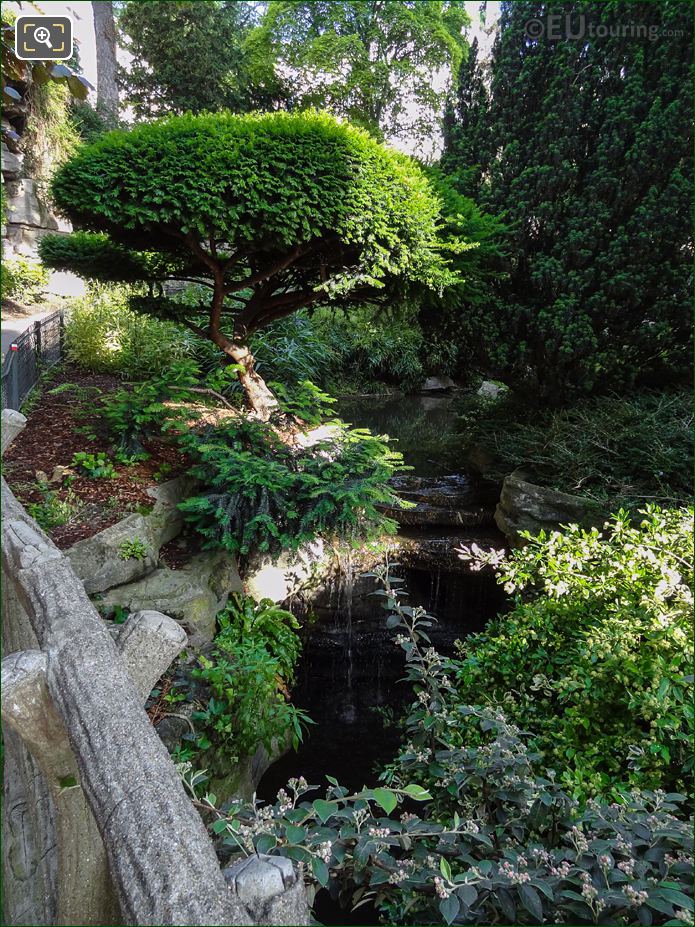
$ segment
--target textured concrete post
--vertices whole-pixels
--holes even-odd
[[[79,782],[79,772],[64,725],[53,708],[46,682],[48,660],[46,655],[38,651],[26,651],[10,655],[2,663],[2,719],[22,738],[42,772],[53,799],[58,857],[56,924],[106,925],[119,923],[118,915],[103,843]],[[186,634],[173,620],[157,612],[140,612],[131,615],[120,631],[116,642],[143,702],[157,681],[186,643]]]
[[[138,694],[144,704],[154,686],[176,657],[187,644],[187,634],[175,620],[157,611],[150,610],[132,613],[122,627],[116,639],[116,645],[123,657]]]
[[[112,925],[118,923],[114,896],[111,889],[103,843],[80,786],[77,765],[63,724],[53,707],[46,683],[48,658],[41,651],[24,651],[9,656],[2,661],[2,720],[19,735],[39,766],[52,798],[55,824],[58,870],[56,882],[57,898],[56,924]]]
[[[12,409],[6,409],[2,411],[2,421],[1,434],[0,453],[4,454],[17,435],[26,427],[27,418],[21,413]]]
[[[303,881],[298,877],[291,860],[283,857],[260,854],[247,857],[222,872],[233,893],[237,896],[251,916],[253,923],[259,925],[307,925],[311,922]]]

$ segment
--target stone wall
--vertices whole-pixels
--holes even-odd
[[[5,258],[14,254],[35,258],[38,239],[48,232],[70,232],[70,225],[52,213],[49,207],[42,199],[36,181],[26,175],[24,154],[10,151],[3,141],[1,148],[1,158],[2,180],[5,192],[6,214],[2,230],[2,240],[3,254]]]

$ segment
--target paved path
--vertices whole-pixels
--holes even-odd
[[[23,316],[10,319],[3,319],[0,324],[1,334],[1,347],[2,355],[4,356],[12,342],[16,340],[22,332],[23,332],[36,321],[56,311],[56,308],[39,310],[31,315]]]

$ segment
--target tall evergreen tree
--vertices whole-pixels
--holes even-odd
[[[119,19],[122,44],[132,57],[130,65],[119,72],[125,101],[131,105],[139,118],[223,109],[241,112],[256,108],[267,108],[272,104],[271,93],[257,96],[250,80],[244,43],[256,19],[258,4],[244,0],[177,0],[173,2],[128,0],[123,6]]]
[[[570,392],[628,388],[637,383],[660,384],[684,377],[690,366],[691,217],[692,185],[692,5],[674,0],[631,3],[614,1],[570,3],[504,2],[492,58],[489,88],[486,92],[479,63],[463,74],[456,107],[451,110],[442,164],[463,193],[474,187],[482,206],[501,216],[510,228],[509,277],[497,289],[496,298],[461,314],[463,338],[469,346],[471,359],[480,367],[552,401]],[[530,37],[527,23],[538,20],[545,28],[540,37]],[[557,40],[548,35],[548,24],[565,35]]]

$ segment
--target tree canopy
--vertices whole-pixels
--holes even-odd
[[[392,281],[415,282],[440,289],[454,278],[440,252],[439,203],[422,171],[408,158],[376,142],[365,132],[321,113],[246,115],[227,114],[174,117],[125,131],[114,131],[82,149],[54,175],[51,194],[77,230],[72,236],[44,236],[40,254],[47,265],[100,279],[147,282],[151,295],[134,299],[142,310],[180,322],[209,338],[237,364],[250,401],[265,416],[273,400],[253,369],[253,360],[245,344],[249,333],[300,308],[321,302],[339,304],[386,294]],[[209,291],[209,300],[194,309],[164,296],[161,285],[170,280],[196,281]]]
[[[291,104],[299,107],[320,106],[347,118],[382,138],[410,136],[422,139],[432,132],[444,103],[449,82],[437,72],[455,76],[467,48],[464,31],[470,21],[463,0],[411,0],[392,2],[381,0],[327,0],[319,2],[271,1],[259,27],[249,36],[248,45],[257,69],[269,80],[269,62],[276,81],[283,81]]]
[[[271,102],[269,93],[259,98],[252,92],[243,44],[250,29],[254,25],[257,4],[237,0],[177,1],[150,0],[150,2],[129,2],[125,4],[119,18],[122,45],[133,57],[128,67],[120,69],[120,81],[126,102],[132,106],[138,119],[226,108],[237,111],[246,111],[254,107],[265,107]]]
[[[567,391],[587,392],[629,388],[634,382],[661,383],[684,377],[690,366],[690,322],[692,159],[692,103],[690,89],[693,12],[691,5],[667,0],[663,3],[585,2],[574,4],[574,30],[583,13],[587,40],[529,38],[524,24],[556,14],[564,22],[565,6],[541,2],[503,3],[488,83],[474,60],[462,68],[456,105],[447,120],[447,143],[442,165],[462,192],[473,195],[485,210],[502,216],[509,228],[509,276],[497,284],[496,295],[475,311],[461,312],[462,333],[470,346],[471,363],[552,401]],[[615,27],[637,23],[654,41]]]

